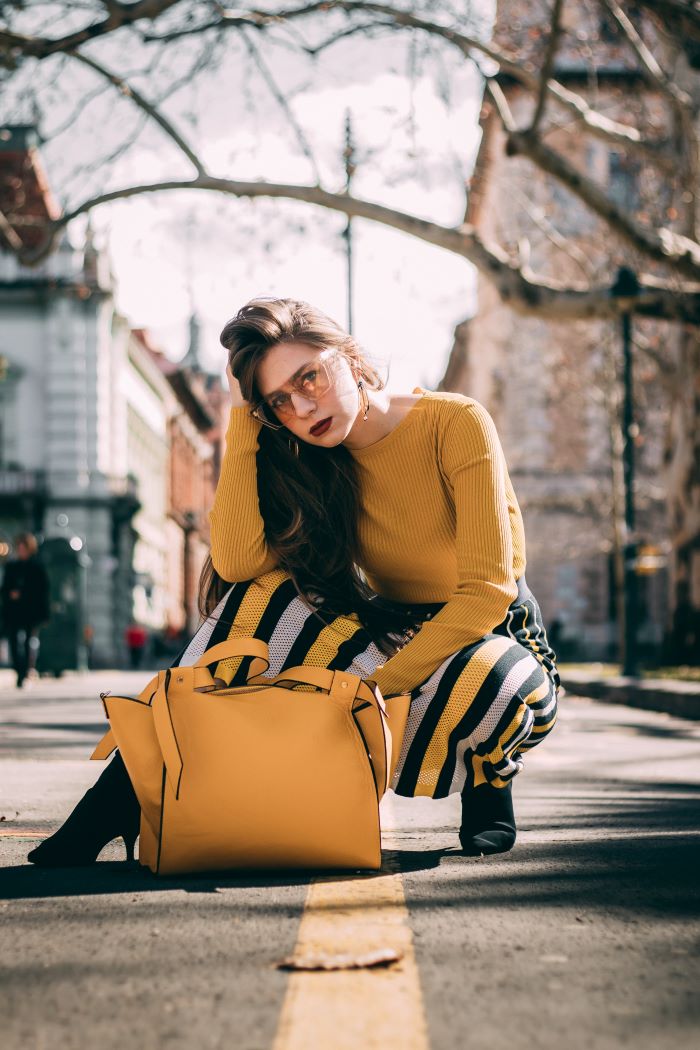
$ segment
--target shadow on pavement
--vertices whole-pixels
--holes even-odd
[[[619,720],[608,724],[600,721],[594,723],[582,722],[576,725],[576,733],[601,735],[606,733],[617,734],[621,732],[655,738],[663,738],[679,740],[692,740],[698,744],[698,723],[691,720],[683,723],[665,725],[657,723],[635,722],[626,718],[627,713],[632,713],[632,709],[625,709],[625,716],[621,715]]]
[[[0,900],[121,894],[182,890],[194,893],[215,893],[222,889],[235,888],[268,888],[307,885],[313,878],[322,877],[342,881],[352,877],[374,878],[398,871],[416,871],[438,867],[443,856],[455,850],[440,849],[423,851],[382,850],[383,865],[381,871],[353,872],[247,872],[239,874],[215,873],[187,876],[156,876],[136,863],[104,861],[89,866],[57,869],[40,868],[30,864],[0,868]]]
[[[363,874],[367,879],[399,869],[406,874],[432,870],[448,859],[450,865],[432,885],[424,906],[435,908],[467,905],[471,908],[507,907],[572,907],[626,915],[626,921],[664,916],[688,917],[700,914],[700,836],[684,833],[654,836],[617,831],[602,839],[519,845],[514,852],[494,857],[466,858],[456,849],[384,851],[382,872]],[[317,874],[340,881],[349,877],[348,873],[246,873],[238,876],[223,874],[161,878],[126,862],[101,862],[91,867],[67,869],[41,869],[28,865],[0,868],[0,899],[29,899],[181,891],[197,894],[216,894],[220,889],[267,888],[307,885]],[[246,904],[245,911],[274,910],[277,904],[267,896],[256,905]],[[421,901],[413,897],[411,907],[421,907]]]
[[[578,907],[625,914],[626,921],[634,921],[634,916],[692,916],[700,912],[700,785],[650,783],[632,785],[613,780],[587,781],[583,793],[558,786],[555,800],[543,787],[522,797],[522,806],[530,819],[519,819],[520,837],[514,852],[493,857],[467,858],[453,845],[437,849],[384,849],[381,872],[357,873],[369,878],[401,870],[405,874],[426,872],[447,865],[431,887],[430,906],[508,907]],[[239,874],[216,873],[182,877],[157,877],[133,863],[106,861],[82,868],[44,869],[27,864],[0,868],[0,899],[28,899],[182,891],[195,894],[213,894],[222,889],[304,886],[317,876],[342,880],[356,874],[344,872],[243,872]],[[411,828],[412,837],[446,833],[446,828]],[[277,907],[268,896],[260,899],[260,910]],[[412,899],[411,907],[421,907],[421,900]],[[542,817],[531,814],[541,809]]]
[[[680,835],[661,838],[612,835],[604,840],[525,846],[503,857],[459,858],[460,863],[444,873],[423,900],[411,895],[411,910],[422,907],[436,909],[463,906],[471,910],[499,908],[504,912],[514,909],[575,909],[589,915],[610,916],[629,924],[654,920],[695,919],[700,915],[700,836]],[[471,864],[473,868],[466,878],[461,864]]]
[[[529,818],[519,818],[517,795],[515,803],[519,830],[570,830],[574,838],[579,831],[599,830],[616,832],[633,829],[637,831],[700,830],[700,785],[654,782],[633,784],[611,780],[587,781],[584,792],[577,790],[569,794],[558,784],[557,816],[552,817],[547,814],[551,802],[547,790],[529,791],[522,804],[527,807]],[[533,818],[530,814],[540,799],[542,804],[542,816]]]
[[[282,873],[278,876],[270,873],[231,875],[217,873],[187,876],[156,877],[136,863],[105,861],[84,867],[47,869],[28,864],[0,869],[0,899],[25,899],[142,893],[181,890],[197,893],[217,893],[220,889],[304,885],[313,877],[304,873]]]

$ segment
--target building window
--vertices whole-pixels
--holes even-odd
[[[13,370],[11,364],[0,377],[0,467],[7,468],[17,467],[17,433],[15,417],[15,404],[17,392],[17,376],[12,374]]]
[[[640,207],[639,184],[639,165],[637,161],[618,151],[611,151],[608,155],[609,164],[608,169],[608,191],[611,199],[619,208],[628,212],[637,212]]]
[[[558,233],[566,237],[590,234],[595,228],[597,220],[589,207],[565,186],[553,178],[550,182],[552,209],[548,218]]]

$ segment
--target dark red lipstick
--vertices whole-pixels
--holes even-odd
[[[310,434],[314,436],[320,436],[328,430],[332,422],[332,417],[328,417],[314,425],[310,430]]]

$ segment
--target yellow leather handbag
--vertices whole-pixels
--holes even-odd
[[[323,869],[354,868],[377,869],[381,866],[379,804],[395,767],[398,746],[392,759],[392,736],[384,700],[374,684],[350,673],[304,666],[291,667],[274,678],[260,677],[269,666],[267,643],[249,637],[222,641],[204,653],[195,665],[161,670],[136,698],[101,694],[110,727],[91,757],[104,760],[118,746],[141,806],[139,861],[158,875],[227,869],[272,868]],[[235,687],[218,685],[209,669],[222,659],[252,656],[247,684]],[[408,712],[408,697],[392,698],[393,735],[400,743]]]

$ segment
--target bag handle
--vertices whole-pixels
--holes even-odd
[[[270,667],[269,654],[269,647],[267,643],[259,639],[246,637],[242,638],[230,638],[218,643],[205,651],[192,666],[196,668],[209,666],[226,659],[241,656],[251,656],[259,662],[254,671],[251,665],[251,677],[264,673]],[[262,668],[258,669],[260,663],[264,664]]]
[[[154,726],[166,770],[166,774],[177,800],[179,793],[183,768],[183,763],[170,712],[168,692],[172,675],[177,675],[179,668],[175,667],[158,673],[158,686],[151,702]],[[226,640],[206,650],[192,667],[192,674],[197,667],[204,667],[230,657],[250,655],[261,662],[264,670],[269,667],[269,651],[268,644],[260,640],[251,638],[239,638]]]
[[[333,699],[352,702],[359,692],[370,692],[372,697],[377,696],[383,708],[383,700],[378,692],[374,693],[366,682],[357,675],[343,671],[300,665],[288,668],[273,678],[265,678],[263,683],[273,685],[281,685],[286,682],[313,685],[328,693]]]
[[[166,767],[174,790],[177,796],[182,770],[182,763],[170,716],[166,691],[166,675],[177,667],[160,672],[149,682],[140,695],[144,702],[148,703],[155,688],[151,704],[156,731]],[[230,638],[206,650],[191,667],[203,670],[224,659],[239,656],[252,656],[258,663],[253,675],[263,674],[269,667],[269,646],[264,641],[252,638]],[[93,760],[106,760],[118,746],[111,726],[98,743],[90,757]],[[199,681],[200,675],[194,674],[194,684]]]
[[[366,747],[372,770],[379,802],[388,788],[390,771],[395,763],[392,762],[392,738],[388,727],[385,702],[375,683],[351,673],[301,665],[286,670],[270,682],[279,686],[288,681],[293,684],[300,683],[314,685],[328,693],[329,697],[347,703]]]
[[[158,672],[158,686],[151,702],[153,721],[168,779],[176,798],[178,798],[183,768],[183,763],[171,717],[168,694],[171,676],[178,671],[178,667]],[[313,668],[291,668],[280,676],[281,680],[293,674],[293,681],[305,680],[309,684],[321,684],[327,686],[330,695],[351,703],[363,681],[356,675]],[[214,662],[232,655],[254,655],[269,666],[267,659],[268,644],[255,639],[244,638],[227,640],[205,652],[197,662]],[[276,684],[276,679],[266,679],[266,684]],[[312,672],[305,676],[296,672]]]

